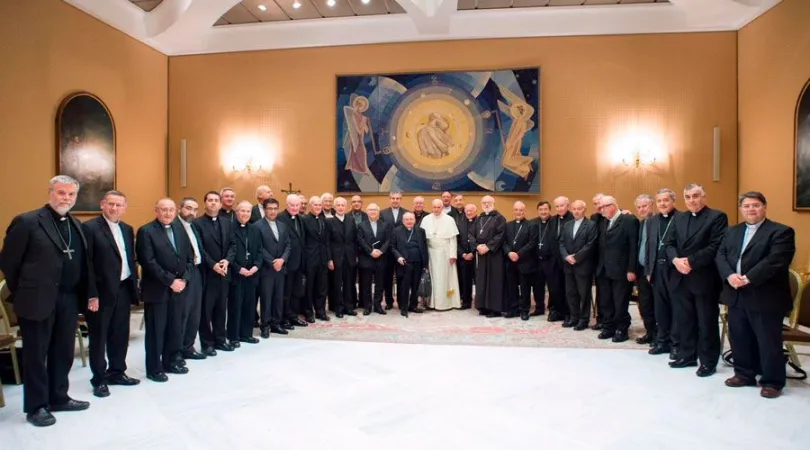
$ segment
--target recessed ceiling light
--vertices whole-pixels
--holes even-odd
[[[369,4],[371,0],[361,0],[363,4]]]
[[[299,9],[301,7],[301,3],[297,0],[295,0],[292,6],[295,9]]]
[[[327,0],[326,2],[327,6],[332,7],[334,7],[336,3],[336,1],[334,0]]]
[[[259,6],[258,4],[258,9],[262,11],[266,11],[267,9],[267,7],[265,5],[261,4]]]

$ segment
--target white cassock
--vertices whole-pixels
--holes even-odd
[[[420,226],[426,233],[432,289],[431,306],[437,310],[447,310],[461,307],[460,295],[458,281],[456,264],[450,264],[449,259],[457,257],[457,237],[459,233],[454,219],[443,213],[441,215],[429,214],[424,217]]]

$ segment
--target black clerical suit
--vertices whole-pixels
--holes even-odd
[[[462,309],[467,309],[471,308],[473,299],[472,295],[475,278],[475,266],[476,262],[475,257],[476,253],[474,231],[475,233],[475,218],[469,220],[465,215],[457,221],[459,233],[457,237],[457,249],[458,255],[457,260],[460,295]],[[472,260],[464,259],[464,254],[472,254]]]
[[[548,289],[549,294],[560,289],[556,272],[556,267],[558,264],[556,253],[552,248],[559,245],[559,240],[553,223],[557,216],[551,216],[544,221],[539,217],[532,220],[531,224],[535,228],[536,244],[535,258],[537,259],[536,265],[537,269],[532,288],[536,304],[534,313],[531,314],[535,316],[544,314],[546,310],[546,289]],[[551,311],[553,306],[549,297],[548,310]]]
[[[235,249],[232,245],[233,224],[226,214],[214,218],[204,214],[194,222],[199,229],[202,242],[204,291],[203,298],[203,305],[199,331],[201,344],[204,349],[216,348],[226,350],[227,337],[226,322],[230,284],[228,275],[223,276],[214,271],[214,267],[223,259],[232,264],[235,254]]]
[[[275,231],[269,221],[265,219],[255,224],[261,239],[261,252],[263,260],[259,274],[259,293],[261,305],[261,316],[260,321],[263,337],[267,337],[267,333],[270,328],[275,332],[279,332],[284,321],[286,292],[286,277],[289,271],[288,267],[292,256],[292,238],[293,232],[282,222],[278,220],[274,221]],[[278,271],[274,266],[274,262],[278,259],[285,261]]]
[[[15,312],[18,317],[25,351],[22,363],[24,412],[34,415],[39,409],[68,403],[69,372],[74,360],[74,338],[78,312],[85,312],[89,299],[97,297],[96,286],[90,252],[79,221],[69,214],[62,218],[49,205],[39,209],[18,215],[11,222],[7,230],[0,259],[0,267],[5,275]]]
[[[423,218],[430,214],[430,213],[424,210],[420,211],[413,211],[413,213],[415,217],[415,225],[418,226],[420,225]]]
[[[364,308],[364,314],[368,315],[372,309],[379,314],[382,310],[381,306],[383,291],[383,283],[385,259],[390,249],[390,241],[392,229],[389,223],[377,220],[375,232],[370,221],[361,223],[358,229],[358,244],[360,249],[358,265],[360,276],[360,299]],[[383,253],[378,258],[374,258],[370,255],[375,248]],[[374,286],[373,301],[372,297],[372,281]]]
[[[634,216],[616,211],[613,222],[606,217],[602,222],[598,239],[599,253],[596,271],[597,282],[600,286],[600,293],[603,299],[599,306],[603,315],[602,325],[603,330],[599,337],[603,339],[613,337],[615,341],[625,340],[631,321],[628,310],[632,287],[632,282],[628,280],[628,273],[636,273],[638,262],[638,221]]]
[[[795,253],[795,231],[790,227],[766,219],[758,224],[752,225],[741,223],[729,228],[715,258],[716,265],[723,282],[721,300],[728,308],[729,336],[733,358],[735,375],[750,384],[754,384],[756,375],[761,374],[760,385],[780,390],[784,387],[786,378],[786,366],[782,349],[782,320],[792,309],[789,268]],[[746,276],[750,284],[735,289],[729,284],[728,279],[733,274]]]
[[[591,328],[595,330],[602,330],[602,316],[601,309],[599,305],[600,297],[600,287],[599,283],[596,283],[596,276],[594,272],[594,278],[593,282],[595,291],[594,299],[596,306],[596,324]],[[598,230],[601,230],[603,220],[605,220],[604,216],[600,213],[593,213],[590,218]],[[593,257],[595,261],[598,261],[599,256],[599,237],[597,237],[597,244],[595,248]]]
[[[137,303],[137,269],[135,262],[134,229],[129,225],[120,221],[116,224],[110,224],[104,216],[99,216],[82,224],[88,246],[91,250],[95,281],[99,296],[99,309],[95,312],[87,311],[87,320],[89,328],[89,352],[90,366],[92,373],[91,384],[95,387],[106,383],[106,379],[124,375],[127,368],[126,359],[130,330],[130,311],[133,303]]]
[[[386,309],[391,309],[394,302],[394,274],[399,272],[393,253],[391,252],[386,258],[385,264],[384,281],[384,296],[386,304]],[[393,207],[383,209],[380,213],[380,220],[390,223],[393,230],[402,224],[402,216],[409,211],[404,208],[398,208],[396,217],[394,217]]]
[[[330,246],[334,265],[332,289],[330,296],[330,302],[336,303],[330,306],[339,316],[354,310],[354,301],[351,294],[353,290],[356,294],[355,281],[351,275],[356,272],[358,251],[357,236],[357,224],[347,216],[340,218],[336,216],[328,219],[330,234]]]
[[[234,228],[232,238],[234,253],[233,262],[229,265],[231,289],[231,297],[228,302],[227,333],[229,341],[251,342],[253,336],[253,324],[255,319],[257,294],[260,276],[259,271],[262,266],[262,240],[259,225],[237,223]],[[255,267],[257,271],[251,275],[246,276],[241,273],[242,268],[249,271]]]
[[[476,258],[477,262],[475,283],[476,287],[475,300],[475,305],[481,314],[485,314],[490,317],[500,317],[506,308],[506,304],[504,300],[505,290],[505,263],[502,249],[505,236],[506,218],[497,211],[497,210],[481,213],[475,223],[473,246],[476,250]],[[477,251],[478,245],[486,245],[487,253],[482,254]]]
[[[278,214],[277,222],[283,223],[289,231],[290,247],[290,254],[286,264],[285,285],[283,292],[283,312],[284,322],[307,325],[298,318],[298,314],[303,313],[302,299],[306,293],[305,267],[306,263],[304,258],[305,234],[303,223],[303,214],[292,215],[285,209]]]
[[[548,306],[549,312],[548,321],[562,320],[567,319],[569,315],[567,299],[566,301],[565,276],[563,270],[563,263],[559,250],[559,241],[564,225],[573,219],[573,214],[569,211],[562,216],[558,215],[552,216],[551,225],[551,230],[554,241],[549,246],[550,251],[553,255],[553,264],[550,265],[551,271],[547,276],[547,280],[549,289],[549,301]]]
[[[249,221],[250,224],[254,223],[264,218],[263,212],[264,210],[262,205],[257,204],[252,207],[251,211],[251,215]],[[236,227],[236,223],[233,225]]]
[[[189,273],[196,269],[194,265],[194,250],[183,225],[176,220],[170,225],[165,225],[155,220],[140,227],[137,232],[136,245],[137,260],[142,269],[141,293],[145,308],[145,345],[146,371],[148,375],[154,376],[174,369],[174,365],[180,354],[183,340],[181,319],[183,312],[183,302],[182,293],[175,293],[170,286],[176,279],[187,280]]]
[[[650,340],[648,342],[640,341],[640,343],[650,343],[655,342],[656,329],[655,308],[652,286],[646,276],[646,266],[649,264],[648,247],[647,243],[651,237],[655,240],[655,235],[650,233],[649,225],[650,219],[654,216],[649,216],[639,221],[638,246],[636,276],[635,284],[638,290],[638,304],[639,310],[646,332],[646,338]]]
[[[233,209],[227,211],[224,207],[220,209],[217,216],[226,219],[230,223],[228,224],[235,225],[237,222],[235,212]]]
[[[596,264],[595,254],[598,240],[598,231],[595,223],[587,219],[583,218],[578,225],[575,219],[565,224],[560,239],[560,253],[564,264],[563,268],[566,278],[565,287],[570,316],[569,323],[573,325],[576,330],[582,330],[586,328],[590,320],[592,297],[592,285],[594,269]],[[565,260],[570,255],[574,256],[575,263],[573,265]],[[576,234],[573,233],[576,226]]]
[[[523,219],[510,221],[506,225],[505,237],[503,243],[503,249],[506,265],[506,311],[508,316],[515,316],[519,314],[527,318],[531,307],[531,288],[537,273],[537,259],[536,255],[537,239],[537,227],[531,220]],[[510,252],[515,252],[519,258],[517,262],[513,262],[509,257]]]
[[[362,222],[369,222],[368,214],[362,211],[358,211],[352,210],[346,215],[353,220],[358,228]],[[350,293],[352,297],[355,307],[359,307],[360,305],[358,302],[358,294],[357,289],[353,284],[353,288]],[[353,272],[351,276],[354,281],[354,283],[359,284],[359,265],[354,267]]]
[[[397,264],[398,293],[399,309],[405,316],[408,310],[415,311],[418,306],[418,289],[422,273],[429,270],[429,257],[427,249],[426,233],[423,229],[414,225],[409,231],[405,226],[394,228],[391,240],[391,252]],[[400,258],[404,258],[404,264],[399,263]]]
[[[326,299],[328,288],[327,276],[329,271],[328,263],[332,260],[330,244],[330,232],[326,217],[323,213],[316,215],[309,213],[302,218],[305,232],[305,249],[304,256],[306,260],[306,301],[303,311],[308,321],[312,322],[314,309],[314,316],[322,320],[328,320],[326,314]]]
[[[644,273],[651,285],[655,304],[654,309],[656,325],[656,342],[650,351],[653,355],[677,350],[679,339],[673,316],[673,307],[671,289],[672,274],[675,269],[667,258],[664,242],[668,234],[674,231],[672,218],[679,213],[676,209],[666,215],[658,213],[644,222],[647,228],[646,257],[646,263],[644,267]]]
[[[679,338],[678,359],[671,364],[681,367],[693,364],[697,358],[707,369],[714,370],[719,359],[721,348],[718,328],[719,312],[719,295],[722,288],[721,280],[715,263],[715,257],[724,237],[728,224],[727,214],[704,206],[698,213],[685,212],[674,217],[673,227],[665,241],[668,262],[672,264],[675,258],[686,257],[691,267],[690,273],[685,275],[676,270],[672,270],[672,293],[674,301],[674,318],[677,323]]]

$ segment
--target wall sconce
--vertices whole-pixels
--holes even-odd
[[[251,157],[247,162],[236,164],[232,166],[233,171],[239,173],[246,173],[249,175],[260,172],[262,169],[262,165],[253,161],[255,160]]]
[[[641,167],[650,165],[656,162],[656,157],[646,150],[637,149],[631,154],[623,158],[622,159],[622,163],[626,166],[637,169],[641,168]]]

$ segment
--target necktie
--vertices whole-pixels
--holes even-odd
[[[645,260],[644,255],[645,257],[646,251],[645,253],[647,242],[646,221],[641,222],[641,242],[638,251],[638,259],[639,263],[643,268],[645,265]]]
[[[172,228],[169,226],[165,228],[168,238],[175,252],[177,251],[176,243],[175,241],[175,237]]]

